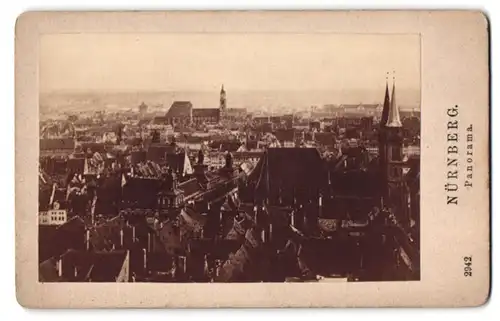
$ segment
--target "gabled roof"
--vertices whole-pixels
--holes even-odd
[[[127,255],[127,251],[97,252],[88,252],[84,251],[68,250],[59,257],[62,261],[63,274],[60,278],[57,268],[57,264],[58,258],[52,258],[42,262],[39,266],[39,281],[44,282],[71,281],[89,281],[89,279],[93,282],[115,282],[117,277],[120,273],[124,264]]]
[[[42,262],[39,266],[39,282],[52,282],[59,281],[60,279],[56,266],[57,266],[57,261],[55,258],[51,258]]]
[[[50,226],[45,228],[39,227],[39,239],[44,241],[40,242],[39,257],[40,262],[52,257],[60,255],[73,248],[83,248],[84,242],[85,223],[83,221],[80,217],[75,216],[56,228]]]
[[[220,109],[216,108],[195,108],[197,109],[192,109],[192,116],[195,117],[216,117],[216,118],[220,117]]]
[[[169,110],[166,115],[167,118],[178,117],[191,117],[192,109],[192,103],[188,101],[175,101],[171,106]]]
[[[200,214],[193,208],[188,206],[181,210],[179,217],[179,226],[182,231],[195,232],[199,232],[203,228],[207,221],[206,216]]]
[[[327,177],[325,165],[317,149],[313,148],[268,148],[265,152],[256,167],[251,173],[249,177],[249,181],[255,181],[257,190],[266,193],[270,190],[282,188],[284,189],[311,190],[315,188],[325,188],[327,185]]]
[[[126,259],[127,255],[127,251],[113,251],[111,252],[98,252],[93,254],[92,267],[90,274],[90,278],[92,282],[114,282],[119,275],[122,269]]]
[[[43,138],[39,140],[39,147],[41,151],[48,150],[74,150],[75,148],[75,140],[72,138]]]

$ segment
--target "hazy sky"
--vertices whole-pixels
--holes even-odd
[[[398,35],[274,34],[93,34],[44,35],[41,40],[40,83],[42,93],[57,90],[90,91],[94,90],[125,91],[209,91],[218,90],[223,82],[228,89],[235,90],[377,90],[385,86],[386,71],[396,71],[397,88],[420,91],[420,38],[415,35]]]

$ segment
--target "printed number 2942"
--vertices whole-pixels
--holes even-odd
[[[464,264],[464,277],[472,277],[472,257],[470,256],[463,258]]]

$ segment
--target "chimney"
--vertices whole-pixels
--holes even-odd
[[[63,268],[62,263],[63,263],[62,260],[63,260],[61,256],[57,262],[58,276],[61,277],[62,277],[63,273],[62,266]]]
[[[204,271],[205,275],[209,276],[208,275],[209,269],[208,258],[207,254],[205,254],[204,257]]]
[[[151,235],[148,231],[148,242],[147,247],[148,247],[147,251],[150,252],[151,250]]]
[[[147,253],[146,249],[143,249],[143,264],[144,270],[147,270]]]
[[[132,226],[132,238],[134,243],[135,243],[136,237],[135,230],[135,226],[136,225]]]
[[[318,209],[318,216],[321,217],[322,215],[322,208],[323,206],[322,201],[322,197],[320,194],[318,201],[319,208]]]
[[[86,248],[88,252],[90,249],[90,231],[88,228],[86,231]]]
[[[124,245],[124,235],[123,226],[120,230],[120,246],[123,247]]]
[[[186,257],[184,256],[180,256],[179,259],[179,264],[181,269],[184,274],[186,274],[187,270],[187,266]]]
[[[222,267],[222,264],[220,260],[216,260],[215,265],[216,265],[215,272],[215,276],[218,277],[220,276],[220,272]]]

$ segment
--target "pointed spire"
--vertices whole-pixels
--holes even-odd
[[[401,121],[400,118],[399,109],[396,102],[395,85],[395,77],[393,74],[393,85],[392,94],[389,112],[389,116],[387,122],[387,127],[402,127]]]
[[[387,71],[386,76],[386,86],[384,102],[383,107],[380,124],[380,127],[384,127],[386,126],[389,114],[390,104],[389,92],[388,85],[388,75],[389,73]]]
[[[225,93],[224,86],[224,84],[222,84],[221,89],[221,94],[224,93]]]

